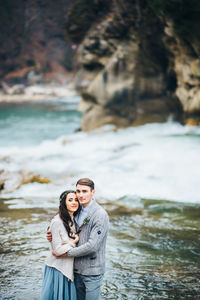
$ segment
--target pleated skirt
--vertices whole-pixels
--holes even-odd
[[[76,295],[76,291],[75,287],[74,282],[73,282],[69,280],[59,271],[54,268],[45,265],[44,275],[42,287],[41,296],[40,300],[77,300]]]

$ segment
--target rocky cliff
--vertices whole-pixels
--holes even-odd
[[[40,74],[64,74],[73,68],[72,59],[75,53],[74,49],[78,46],[75,65],[78,69],[75,82],[76,88],[82,97],[80,109],[83,113],[82,130],[89,130],[105,124],[114,124],[121,127],[142,124],[149,122],[158,122],[165,121],[170,117],[185,123],[195,125],[199,124],[200,118],[200,1],[194,0],[72,0],[46,1],[48,0],[6,1],[0,0],[0,22],[1,26],[0,39],[1,44],[0,53],[0,79],[16,83],[16,79],[26,80],[31,71]]]
[[[200,118],[200,38],[200,23],[199,19],[200,5],[196,0],[171,0],[167,1],[161,0],[112,0],[108,4],[106,0],[87,1],[81,0],[76,0],[70,13],[66,28],[68,36],[79,45],[77,55],[79,70],[76,77],[76,87],[82,97],[80,109],[83,113],[82,130],[90,130],[105,124],[115,124],[119,126],[128,126],[154,122],[166,121],[170,116],[181,122],[191,124],[199,124]]]

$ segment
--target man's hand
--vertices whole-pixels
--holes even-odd
[[[65,253],[59,256],[56,256],[55,252],[53,251],[52,250],[52,255],[56,257],[58,259],[65,257],[67,257],[67,253]]]
[[[79,235],[77,234],[75,234],[74,238],[75,236],[75,238],[73,242],[74,244],[78,243],[79,239]]]
[[[46,237],[49,242],[53,241],[52,240],[52,234],[50,230],[48,230],[46,234]]]

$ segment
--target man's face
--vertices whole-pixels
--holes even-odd
[[[81,185],[78,184],[76,187],[76,191],[77,197],[81,205],[83,205],[83,207],[85,207],[90,203],[95,192],[96,191],[92,190],[91,189],[89,186]]]

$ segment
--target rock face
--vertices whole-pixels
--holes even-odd
[[[71,57],[73,53],[72,45],[71,41],[65,39],[65,32],[64,25],[67,19],[67,12],[69,9],[72,2],[71,0],[49,0],[38,0],[34,1],[30,0],[25,1],[19,0],[12,1],[0,1],[0,23],[1,27],[0,38],[0,62],[1,66],[0,71],[0,79],[4,78],[22,78],[29,72],[35,70],[40,73],[55,72],[66,73],[66,71],[71,69]]]
[[[175,93],[177,97],[182,105],[186,120],[192,115],[198,122],[200,118],[199,113],[200,115],[200,57],[199,59],[200,51],[200,44],[197,35],[195,39],[187,40],[191,37],[188,36],[184,39],[175,34],[174,29],[173,30],[174,25],[171,20],[168,20],[165,27],[165,34],[164,40],[166,47],[173,56],[170,58],[170,62],[173,66],[177,81],[177,87]],[[198,26],[200,30],[200,23],[199,22]]]
[[[79,23],[75,24],[76,34],[72,33],[70,20],[74,17],[75,11],[71,11],[67,28],[69,34],[74,41],[79,42],[77,57],[79,68],[76,78],[76,87],[82,97],[80,109],[83,113],[82,130],[89,130],[107,124],[114,124],[120,127],[143,124],[149,122],[159,122],[166,121],[170,116],[182,122],[193,119],[195,124],[199,124],[200,116],[200,63],[199,54],[200,50],[199,33],[200,22],[194,9],[198,9],[195,1],[182,0],[184,8],[180,6],[180,1],[172,1],[162,4],[166,1],[142,0],[119,0],[111,1],[112,5],[104,15],[99,18],[100,12],[85,31],[80,30],[80,37],[78,33]],[[107,1],[94,1],[94,5],[102,4]],[[196,30],[196,34],[190,35],[190,30]],[[84,0],[79,0],[79,5],[84,4]]]

